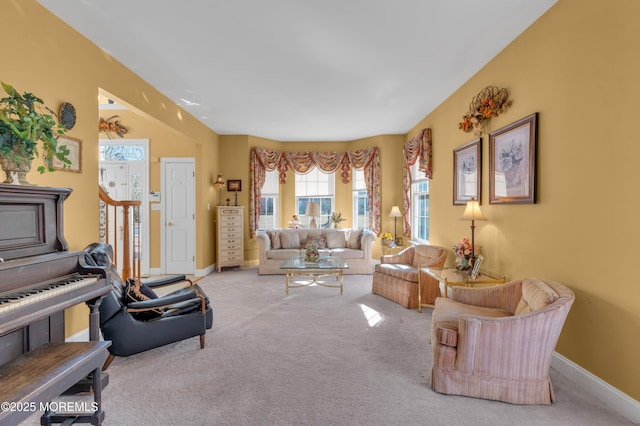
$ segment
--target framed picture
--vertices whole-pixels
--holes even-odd
[[[479,274],[480,268],[484,258],[483,257],[482,255],[478,255],[475,260],[471,274],[471,276],[472,280],[476,280]]]
[[[480,201],[481,197],[481,167],[482,163],[481,154],[481,140],[480,138],[454,149],[453,198],[453,205],[466,204],[471,198]]]
[[[82,155],[82,141],[78,139],[66,135],[58,136],[58,146],[66,146],[69,151],[68,159],[71,161],[71,164],[64,163],[55,157],[53,160],[52,165],[55,170],[65,171],[69,172],[82,173],[81,161]]]
[[[241,180],[227,180],[227,191],[232,192],[241,192]]]
[[[498,130],[489,134],[490,170],[490,204],[509,203],[536,203],[536,163],[537,129],[537,113],[534,113]]]

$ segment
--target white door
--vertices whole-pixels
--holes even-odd
[[[163,217],[162,222],[164,226],[162,249],[165,274],[195,274],[195,160],[191,158],[161,158],[162,180],[161,198],[163,207]]]

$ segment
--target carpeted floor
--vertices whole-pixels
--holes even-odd
[[[255,267],[212,273],[199,282],[212,300],[215,316],[213,329],[207,334],[206,348],[200,351],[198,337],[127,358],[117,358],[109,369],[110,383],[103,393],[106,425],[417,425],[619,425],[632,424],[591,397],[555,371],[551,371],[557,401],[549,406],[520,406],[485,400],[437,394],[430,389],[431,352],[429,342],[430,308],[420,314],[371,293],[371,276],[345,276],[345,293],[340,297],[339,290],[315,286],[290,290],[287,297],[284,288],[284,276],[259,276]],[[34,415],[28,424],[38,424]]]

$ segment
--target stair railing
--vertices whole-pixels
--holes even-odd
[[[122,261],[121,270],[122,280],[125,281],[129,278],[140,278],[141,249],[140,232],[140,209],[141,201],[137,200],[124,200],[118,201],[111,198],[103,187],[99,186],[100,210],[100,238],[102,243],[111,244],[113,248],[116,267],[120,268],[118,258]],[[122,242],[122,255],[121,259],[118,254],[119,247],[118,240],[118,230],[120,231]],[[133,222],[133,229],[137,229],[132,238],[130,235],[130,215]],[[118,223],[120,217],[122,221],[122,225],[118,229]],[[122,213],[118,214],[118,208],[122,208]]]

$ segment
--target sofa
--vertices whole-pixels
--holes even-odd
[[[371,259],[372,245],[375,239],[375,235],[371,230],[351,229],[309,229],[305,228],[291,229],[259,230],[256,235],[259,251],[259,259],[258,274],[284,274],[280,267],[285,259],[292,256],[304,256],[306,243],[313,241],[317,243],[320,256],[340,256],[344,258],[349,268],[345,270],[343,274],[371,274],[373,269]]]
[[[495,400],[516,404],[549,404],[555,399],[549,375],[549,369],[555,347],[574,298],[574,294],[567,286],[554,282],[529,278],[491,287],[473,288],[459,286],[451,287],[451,299],[437,297],[431,320],[431,343],[433,358],[431,385],[433,390],[443,393]]]
[[[396,254],[390,255],[383,255],[379,264],[375,265],[372,286],[372,293],[379,295],[398,303],[408,309],[414,309],[419,307],[419,294],[418,289],[419,281],[422,285],[422,304],[432,304],[440,293],[438,281],[424,273],[419,277],[418,267],[443,267],[449,253],[446,248],[430,245],[415,245],[407,248]]]

